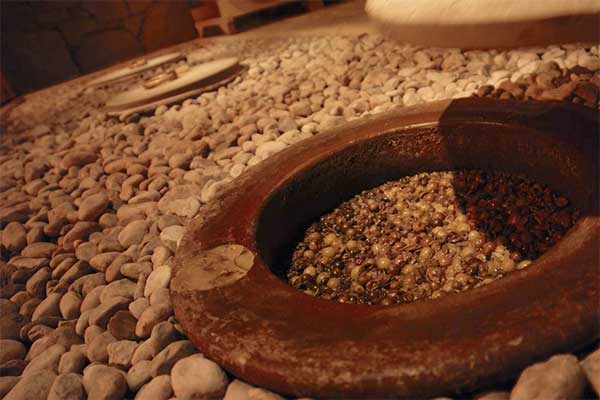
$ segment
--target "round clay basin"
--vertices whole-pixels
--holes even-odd
[[[461,99],[406,108],[339,128],[302,142],[274,156],[242,175],[231,189],[205,207],[203,213],[191,223],[177,250],[171,293],[175,313],[187,335],[203,353],[243,380],[287,395],[321,397],[388,396],[401,397],[432,396],[476,390],[512,379],[523,367],[558,352],[576,351],[597,338],[599,329],[599,261],[600,219],[598,215],[598,118],[595,111],[564,104]],[[281,278],[295,244],[312,221],[361,191],[416,172],[476,168],[524,174],[569,198],[582,211],[582,217],[565,237],[528,267],[485,286],[433,300],[390,306],[375,306],[343,304],[312,297],[287,285]]]

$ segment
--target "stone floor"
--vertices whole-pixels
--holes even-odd
[[[147,399],[191,398],[280,399],[278,395],[237,380],[207,358],[186,339],[171,311],[168,292],[172,259],[186,225],[215,194],[235,181],[240,174],[277,152],[345,122],[404,106],[471,95],[570,101],[597,109],[600,84],[599,47],[571,45],[507,51],[462,51],[420,48],[388,41],[373,33],[349,32],[347,36],[303,35],[285,38],[247,35],[225,40],[194,41],[179,47],[194,64],[233,54],[249,69],[224,87],[170,107],[162,106],[150,115],[135,115],[124,121],[108,117],[100,107],[111,95],[134,85],[157,70],[108,88],[88,89],[84,84],[94,77],[81,78],[28,96],[23,103],[2,109],[2,136],[0,144],[0,349],[0,396],[9,399],[126,398]],[[596,351],[583,360],[571,355],[558,355],[526,369],[512,388],[476,395],[477,399],[579,398],[600,392],[600,351]]]

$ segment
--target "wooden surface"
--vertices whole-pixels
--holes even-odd
[[[208,19],[198,20],[195,23],[196,29],[200,37],[203,37],[205,29],[209,27],[217,26],[226,34],[236,33],[235,20],[238,17],[269,8],[279,6],[288,3],[294,2],[290,0],[217,0],[216,3],[220,16]],[[309,11],[314,11],[323,7],[323,0],[306,0],[302,2]]]
[[[256,11],[290,2],[290,0],[216,0],[221,17],[228,18],[234,17],[251,13]]]

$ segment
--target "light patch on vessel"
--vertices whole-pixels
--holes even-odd
[[[245,369],[246,363],[250,360],[251,356],[248,352],[242,349],[236,349],[232,351],[231,351],[228,357],[230,359],[238,365],[242,370]]]
[[[196,290],[205,291],[230,285],[244,277],[253,265],[255,257],[253,253],[242,245],[235,244],[219,245],[214,248],[200,252],[198,254],[183,261],[181,267],[177,272],[171,284],[172,290],[177,291]]]
[[[508,344],[515,347],[521,344],[523,340],[523,336],[519,336],[519,337],[512,340],[508,342]]]

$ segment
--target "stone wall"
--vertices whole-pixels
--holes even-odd
[[[100,1],[69,0],[65,1],[17,1],[2,2],[1,13],[2,71],[17,93],[23,93],[40,88],[164,47],[195,38],[196,33],[189,9],[189,3],[185,0],[104,0]]]

